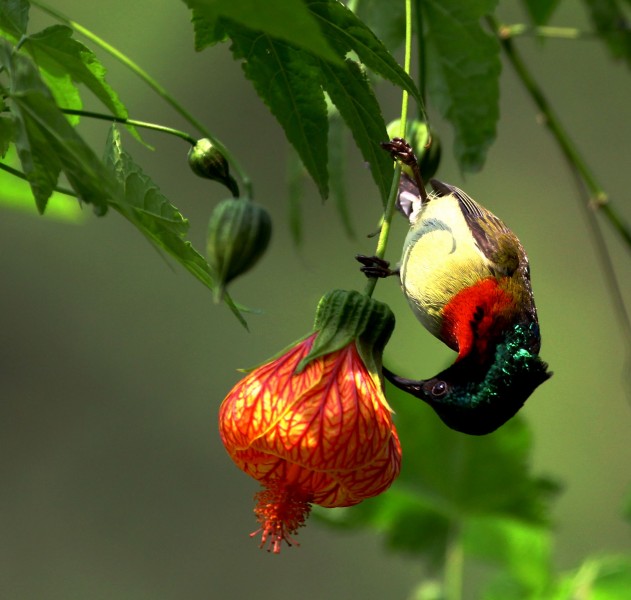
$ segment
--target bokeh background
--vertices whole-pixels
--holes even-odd
[[[320,203],[311,183],[305,189],[303,247],[293,246],[287,225],[286,146],[282,131],[256,96],[224,45],[195,54],[188,12],[182,2],[112,0],[106,3],[57,0],[53,5],[114,44],[145,67],[238,155],[255,182],[256,199],[270,209],[276,226],[270,251],[254,271],[231,287],[235,298],[264,312],[251,318],[249,333],[188,273],[164,261],[128,223],[113,213],[99,220],[87,208],[78,224],[4,208],[0,213],[0,544],[0,597],[13,600],[280,598],[406,598],[425,574],[423,565],[408,557],[388,553],[377,534],[333,532],[312,521],[300,534],[301,547],[273,556],[259,550],[247,534],[255,528],[251,501],[257,486],[231,464],[219,440],[215,417],[222,398],[239,376],[235,369],[257,364],[309,330],[318,298],[332,287],[363,288],[353,254],[373,252],[375,242],[365,236],[377,227],[380,204],[369,175],[356,151],[348,154],[349,187],[357,239],[346,238],[332,205]],[[570,173],[508,65],[504,67],[499,134],[483,173],[462,177],[452,159],[450,128],[435,118],[445,151],[438,177],[461,187],[500,216],[518,233],[530,256],[544,342],[542,354],[556,374],[522,409],[534,432],[533,470],[560,479],[565,489],[552,510],[557,532],[555,554],[559,568],[571,568],[589,553],[631,550],[630,530],[619,517],[631,481],[631,388],[629,342],[623,339]],[[598,42],[519,39],[517,43],[572,135],[629,223],[631,219],[628,178],[631,152],[631,85],[627,68],[612,62]],[[191,221],[191,239],[201,248],[211,206],[227,195],[218,185],[198,179],[187,168],[185,142],[149,132],[144,138],[156,147],[152,152],[126,136],[127,149]],[[391,304],[399,322],[385,358],[409,376],[431,376],[451,359],[451,353],[416,324],[393,280],[378,284],[376,297]],[[191,130],[161,99],[112,59],[98,52],[132,117]],[[631,301],[631,252],[604,226],[626,301]],[[577,2],[564,2],[553,23],[586,27],[586,18]],[[386,121],[397,117],[399,92],[385,85],[380,90]],[[100,154],[107,134],[106,124],[82,123],[81,128]],[[396,262],[407,226],[399,218],[387,257]],[[507,22],[525,21],[512,2],[504,2],[499,16]],[[33,31],[52,22],[32,9]]]

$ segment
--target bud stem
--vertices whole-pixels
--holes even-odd
[[[89,111],[61,108],[60,110],[65,114],[74,115],[103,120],[149,129],[176,136],[187,141],[192,145],[196,144],[197,140],[187,133],[179,130],[158,124],[152,123],[100,113]]]
[[[387,246],[390,230],[392,218],[394,213],[401,172],[401,167],[399,163],[395,166],[392,184],[384,212],[375,254],[379,258],[384,258]],[[412,46],[412,0],[405,0],[406,12],[405,43],[405,48],[404,69],[406,73],[410,73]],[[402,96],[402,100],[399,137],[404,138],[407,120],[408,104],[408,92],[403,89]],[[369,278],[364,291],[365,296],[371,297],[376,286],[377,278]]]
[[[252,183],[249,177],[232,153],[215,137],[190,113],[176,100],[172,97],[170,93],[137,64],[123,53],[89,30],[78,23],[70,19],[55,9],[38,0],[31,0],[31,4],[37,7],[59,21],[72,28],[102,48],[143,80],[177,112],[206,138],[210,139],[213,144],[225,157],[238,175],[241,180],[247,196],[253,197]]]

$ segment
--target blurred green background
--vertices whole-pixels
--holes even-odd
[[[126,599],[305,598],[406,598],[425,572],[422,563],[386,552],[377,535],[335,533],[313,522],[299,534],[301,547],[273,556],[259,550],[247,534],[255,528],[251,499],[258,486],[233,466],[219,440],[215,419],[220,401],[239,376],[235,369],[257,364],[310,329],[315,306],[321,294],[334,287],[361,288],[365,285],[352,256],[372,252],[380,205],[369,175],[356,151],[349,151],[349,186],[357,240],[346,239],[332,205],[322,205],[310,183],[305,189],[305,245],[293,247],[287,228],[286,147],[282,131],[254,93],[224,45],[195,54],[188,12],[183,3],[145,0],[92,3],[64,0],[54,6],[105,38],[143,65],[238,155],[254,180],[256,197],[273,214],[275,231],[270,251],[251,274],[231,286],[236,299],[265,312],[251,318],[248,334],[223,306],[213,306],[211,293],[178,266],[171,268],[130,225],[114,213],[98,220],[87,208],[79,225],[4,208],[0,214],[0,271],[4,283],[0,303],[0,597],[10,599]],[[570,568],[588,553],[631,550],[631,532],[619,516],[631,479],[631,387],[629,345],[622,338],[569,171],[509,67],[504,66],[499,134],[483,173],[463,178],[452,160],[449,127],[435,119],[445,150],[438,178],[459,186],[504,219],[517,232],[528,251],[543,335],[543,355],[555,374],[522,409],[534,431],[533,469],[561,480],[566,487],[553,511],[557,534],[555,557],[560,568]],[[630,79],[624,65],[612,63],[598,42],[519,39],[517,43],[569,130],[629,223],[631,215],[627,180],[631,154]],[[201,248],[211,206],[227,195],[218,185],[196,178],[186,166],[187,145],[176,139],[147,132],[153,153],[126,136],[126,148],[191,221],[191,239]],[[379,283],[375,297],[391,304],[399,322],[385,359],[407,376],[428,377],[442,368],[453,356],[416,323],[393,280]],[[141,82],[98,51],[133,118],[191,129]],[[627,303],[631,297],[631,252],[604,226]],[[587,26],[577,2],[567,1],[557,13],[553,24]],[[400,93],[389,85],[380,88],[386,122],[397,117]],[[108,126],[84,122],[80,128],[101,153]],[[398,218],[387,257],[396,262],[407,225]],[[504,2],[499,16],[507,22],[524,22],[514,3]],[[32,31],[51,22],[32,9]]]

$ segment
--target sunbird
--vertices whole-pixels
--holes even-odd
[[[404,243],[402,258],[397,269],[391,269],[387,261],[375,257],[357,256],[362,265],[361,270],[369,277],[399,276],[402,290],[414,314],[428,331],[458,353],[455,363],[430,379],[414,380],[401,377],[384,368],[384,375],[392,384],[429,404],[446,425],[455,430],[472,435],[485,435],[495,430],[516,414],[534,390],[551,376],[547,364],[540,359],[541,337],[531,285],[528,258],[518,238],[501,220],[458,188],[434,179],[430,183],[434,191],[428,195],[425,191],[415,156],[407,141],[395,138],[382,146],[404,166],[396,206],[409,220],[411,226]]]

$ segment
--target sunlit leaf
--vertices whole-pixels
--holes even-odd
[[[547,595],[545,599],[554,600],[574,600],[578,598],[585,598],[591,600],[621,600],[627,598],[631,589],[631,556],[603,556],[588,559],[574,572],[564,577],[560,582],[554,594]]]
[[[459,0],[427,0],[421,4],[427,26],[426,46],[427,50],[427,89],[431,99],[442,114],[455,127],[454,151],[460,167],[463,171],[474,172],[482,168],[487,152],[495,138],[497,122],[499,117],[499,78],[501,69],[499,42],[482,28],[480,21],[483,15],[487,14],[495,8],[497,0],[478,0],[467,2]]]
[[[23,45],[47,77],[47,82],[59,105],[64,108],[81,109],[81,100],[75,84],[84,84],[109,110],[113,115],[123,119],[128,117],[127,111],[115,91],[105,80],[106,70],[93,52],[82,43],[73,38],[73,29],[62,25],[55,25],[27,37]]]
[[[263,3],[257,0],[184,0],[188,7],[194,10],[195,20],[196,48],[201,49],[218,41],[221,29],[220,18],[227,19],[233,22],[261,32],[280,40],[285,40],[316,55],[328,60],[339,61],[338,57],[331,49],[315,21],[306,8],[303,0],[267,0]]]
[[[10,209],[38,216],[38,211],[33,201],[33,196],[31,188],[28,182],[13,175],[0,169],[0,206],[4,209]],[[69,223],[79,223],[84,221],[86,214],[76,198],[59,193],[53,192],[48,202],[46,210],[46,218]],[[3,163],[15,168],[19,168],[19,159],[13,146],[5,157]]]
[[[30,59],[20,54],[14,54],[10,45],[3,41],[0,45],[0,63],[8,70],[10,78],[9,104],[17,128],[15,141],[23,170],[31,186],[39,211],[44,212],[47,201],[56,185],[60,172],[63,171],[72,187],[82,201],[92,204],[98,214],[104,214],[107,210],[109,200],[117,198],[120,193],[119,185],[91,149],[75,131],[58,108],[50,92],[42,80],[36,67]]]

